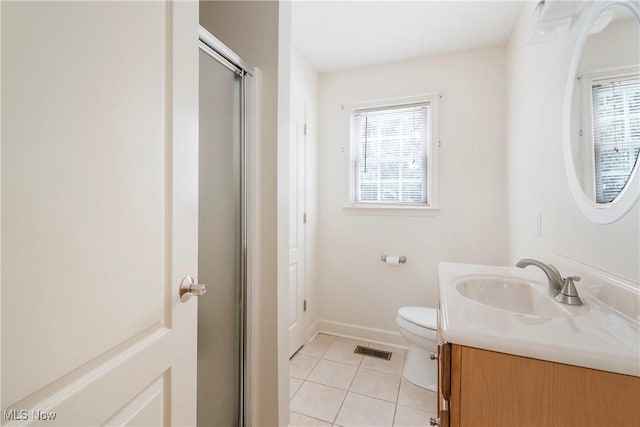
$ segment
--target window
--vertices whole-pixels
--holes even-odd
[[[640,151],[640,79],[637,74],[632,76],[594,80],[592,86],[593,126],[595,165],[595,179],[596,201],[600,203],[606,203],[612,201],[624,187],[631,175]]]
[[[351,166],[353,187],[352,194],[352,202],[359,204],[369,204],[433,206],[432,159],[433,121],[435,103],[432,99],[424,102],[409,104],[354,110],[351,117],[351,129],[352,159]]]

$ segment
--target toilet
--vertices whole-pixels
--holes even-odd
[[[437,391],[437,361],[430,358],[430,353],[437,353],[437,310],[433,308],[408,306],[400,308],[397,315],[396,322],[399,326],[401,335],[409,342],[410,346],[405,358],[403,373],[405,379],[418,386],[433,391]]]

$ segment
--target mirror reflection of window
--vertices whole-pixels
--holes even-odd
[[[633,75],[594,80],[591,87],[592,97],[592,108],[595,180],[595,197],[597,203],[609,203],[621,192],[632,173],[640,151],[640,76]]]
[[[616,4],[603,10],[591,26],[581,53],[573,94],[571,120],[571,147],[574,169],[584,195],[593,202],[603,204],[614,202],[633,176],[640,151],[640,26],[634,13],[624,4]]]

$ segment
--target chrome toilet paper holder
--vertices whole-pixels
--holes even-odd
[[[400,256],[399,259],[399,263],[403,264],[406,263],[407,259],[405,256]],[[380,257],[382,262],[386,262],[387,260],[387,255],[383,255]]]

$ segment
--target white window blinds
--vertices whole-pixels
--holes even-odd
[[[636,75],[631,77],[593,81],[592,89],[593,121],[596,202],[605,203],[612,201],[624,187],[631,174],[637,160],[640,149],[640,78]]]
[[[352,115],[353,170],[355,187],[354,192],[356,202],[390,203],[397,204],[428,204],[427,177],[428,158],[430,151],[430,103],[423,103],[415,105],[356,111]]]

